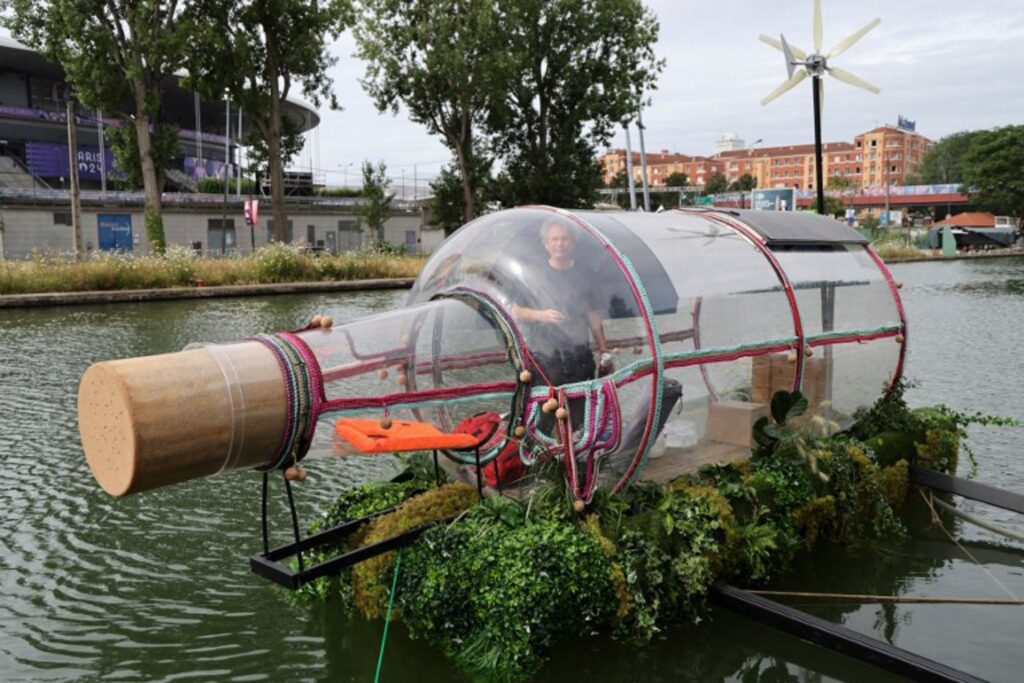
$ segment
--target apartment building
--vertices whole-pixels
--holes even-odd
[[[685,173],[691,186],[703,187],[713,174],[722,173],[730,184],[746,175],[753,176],[758,188],[790,187],[801,190],[816,190],[816,164],[813,144],[720,151],[711,157],[692,156],[671,153],[667,150],[648,155],[648,176],[651,186],[664,185],[664,179],[675,172]],[[916,169],[932,141],[914,132],[893,126],[882,126],[857,136],[853,142],[831,142],[823,144],[823,169],[827,187],[831,178],[841,178],[849,187],[882,187],[886,183],[903,185],[908,174]],[[607,182],[626,169],[626,151],[614,148],[601,157]],[[633,152],[634,179],[639,183],[642,172],[639,152]]]

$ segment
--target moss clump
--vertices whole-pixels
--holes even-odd
[[[358,546],[370,545],[428,523],[442,520],[457,514],[469,508],[477,498],[476,489],[460,482],[445,485],[425,492],[406,501],[393,512],[378,517],[369,522],[365,532],[357,542]],[[369,559],[357,565],[352,572],[353,600],[362,613],[369,618],[378,618],[382,616],[386,591],[386,577],[394,563],[394,552],[388,552]]]
[[[423,481],[414,479],[402,482],[371,482],[348,490],[339,495],[323,513],[310,526],[308,535],[313,535],[338,525],[397,506],[412,496],[427,490],[429,485]],[[303,586],[299,590],[287,593],[291,600],[300,604],[337,596],[347,602],[351,600],[351,586],[346,573],[335,577],[323,577]],[[325,547],[303,555],[307,565],[313,565],[327,560],[341,552],[352,547],[360,538],[361,530],[341,542],[331,547]],[[298,570],[298,561],[292,561],[292,570]]]

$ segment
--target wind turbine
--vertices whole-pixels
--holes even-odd
[[[760,102],[765,105],[796,86],[808,76],[812,77],[815,139],[817,205],[818,213],[824,215],[825,211],[821,132],[821,112],[823,108],[824,88],[821,79],[825,73],[841,81],[877,94],[881,91],[875,86],[848,71],[830,65],[829,61],[848,49],[879,24],[881,20],[876,18],[838,43],[825,54],[821,53],[823,31],[821,13],[820,0],[813,0],[813,35],[814,51],[810,54],[788,43],[781,33],[778,40],[763,34],[759,35],[760,40],[783,52],[787,74],[787,79]]]

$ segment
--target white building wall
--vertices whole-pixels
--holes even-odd
[[[26,207],[0,207],[0,257],[14,259],[30,257],[35,251],[69,254],[74,250],[74,240],[69,222],[70,214],[66,206],[52,208]],[[332,241],[337,252],[363,249],[369,245],[370,239],[365,230],[359,230],[355,214],[294,213],[290,214],[294,243],[329,250]],[[205,255],[220,255],[221,241],[211,245],[210,222],[219,227],[223,214],[214,208],[208,211],[197,211],[165,207],[163,216],[167,244],[190,247],[198,243]],[[142,208],[86,208],[82,210],[82,244],[87,253],[99,248],[98,214],[125,214],[130,216],[134,254],[142,255],[149,252]],[[267,212],[261,211],[259,223],[251,232],[240,213],[228,213],[229,227],[234,222],[235,246],[229,253],[249,254],[253,240],[257,249],[269,243],[269,225],[271,219]],[[393,215],[384,226],[384,239],[396,246],[406,244],[407,237],[420,248],[421,220],[418,214]],[[311,227],[313,240],[309,242]]]

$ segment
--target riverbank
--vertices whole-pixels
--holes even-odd
[[[205,292],[189,294],[184,292],[211,288],[320,283],[328,292],[337,282],[368,281],[415,278],[421,269],[426,257],[373,251],[317,254],[286,244],[272,244],[244,257],[201,258],[194,251],[172,246],[164,256],[136,256],[110,253],[94,254],[78,262],[65,256],[40,255],[28,260],[0,261],[0,295],[35,295],[47,293],[77,294],[88,293],[84,298],[69,298],[68,302],[131,300],[145,300],[162,297],[151,293],[140,294],[133,290],[176,290],[166,298],[213,296]],[[246,294],[245,290],[227,289],[224,295],[235,296]],[[104,294],[132,290],[130,294],[108,297]],[[254,290],[261,294],[280,290]]]
[[[286,283],[188,287],[156,288],[125,290],[101,290],[74,292],[54,292],[6,295],[0,295],[0,309],[114,303],[211,298],[241,297],[326,292],[350,292],[408,288],[412,286],[415,277],[405,277],[323,282],[296,282]]]
[[[367,253],[359,253],[334,256],[313,256],[290,247],[274,245],[249,258],[203,259],[175,252],[163,259],[109,256],[78,263],[54,259],[0,262],[0,309],[53,306],[309,293],[366,291],[410,288],[426,259],[421,257]],[[916,254],[878,252],[886,264],[1024,256],[1024,248],[959,253],[953,257],[945,257],[939,250],[917,250]],[[155,286],[120,287],[119,285],[154,282]]]

